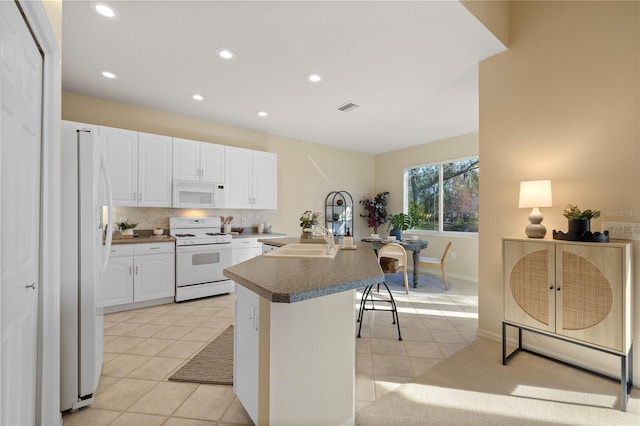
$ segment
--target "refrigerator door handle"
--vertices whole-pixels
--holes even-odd
[[[109,173],[104,155],[100,155],[100,168],[105,181],[107,196],[107,211],[108,209],[107,218],[107,226],[105,246],[103,253],[103,261],[102,270],[105,271],[107,267],[111,246],[112,242],[113,224],[113,201],[111,181]]]

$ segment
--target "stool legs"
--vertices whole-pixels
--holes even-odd
[[[392,317],[392,323],[397,325],[399,340],[402,340],[397,307],[395,300],[386,282],[382,282],[389,295],[390,299],[386,301],[390,304],[390,309],[381,309],[375,307],[375,300],[372,293],[373,285],[370,285],[365,288],[361,301],[357,320],[359,323],[357,338],[361,338],[361,330],[364,311],[373,310],[386,310],[391,311]],[[366,308],[367,298],[370,298],[371,308]]]

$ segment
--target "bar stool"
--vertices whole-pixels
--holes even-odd
[[[363,316],[365,311],[374,310],[386,310],[391,312],[392,316],[392,323],[397,325],[399,340],[402,340],[397,307],[393,296],[386,282],[382,282],[389,296],[389,299],[378,299],[377,302],[382,302],[384,305],[389,304],[388,308],[375,307],[376,300],[374,297],[373,286],[376,285],[379,293],[379,284],[371,284],[364,289],[361,301],[357,320],[360,324],[359,325],[357,337],[361,338],[361,332]],[[395,273],[399,269],[400,265],[404,265],[405,284],[406,282],[406,271],[407,257],[405,249],[401,245],[394,243],[389,243],[381,247],[378,251],[378,260],[384,273]],[[386,262],[383,258],[391,260]],[[369,302],[370,307],[366,307]]]

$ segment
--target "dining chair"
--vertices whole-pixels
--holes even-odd
[[[445,248],[441,257],[440,258],[434,257],[427,257],[419,256],[418,267],[437,268],[441,270],[442,277],[445,290],[449,289],[446,274],[446,264],[448,257],[449,252],[452,246],[452,241],[449,241]]]
[[[381,282],[390,297],[387,299],[378,299],[374,298],[373,289],[374,284],[369,285],[364,289],[361,301],[357,320],[359,323],[358,333],[357,337],[361,337],[361,331],[364,312],[369,310],[387,310],[391,312],[392,316],[392,323],[397,325],[399,340],[402,340],[397,307],[393,295],[385,281]],[[383,273],[394,273],[399,270],[403,270],[405,290],[408,294],[407,259],[406,250],[400,244],[394,243],[389,243],[382,246],[378,251],[378,260],[381,266]],[[386,309],[374,306],[376,302],[388,303],[390,307]],[[379,284],[375,284],[379,293]],[[366,306],[370,303],[370,307]],[[392,262],[387,261],[392,259]]]

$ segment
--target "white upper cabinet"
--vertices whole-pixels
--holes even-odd
[[[172,141],[171,137],[100,126],[99,132],[111,178],[114,205],[121,206],[171,207],[172,171]]]
[[[137,181],[138,159],[138,132],[120,129],[100,126],[99,133],[110,175],[111,180],[114,205],[121,206],[137,206],[138,180]]]
[[[208,182],[223,183],[225,180],[225,146],[221,145],[177,138],[173,138],[173,179]]]
[[[226,147],[225,158],[226,182],[226,207],[241,209],[277,209],[277,154],[232,147]]]

